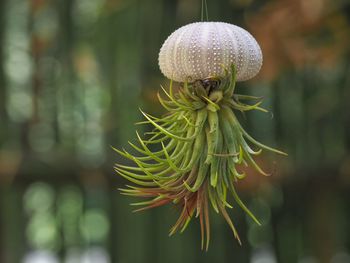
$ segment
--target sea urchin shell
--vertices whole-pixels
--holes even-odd
[[[231,65],[235,65],[237,73],[236,80],[241,81],[247,80],[255,76],[260,70],[262,63],[262,53],[258,44],[249,32],[235,25],[221,22],[196,22],[184,26],[178,29],[169,36],[161,48],[159,55],[159,65],[162,73],[169,79],[179,82],[183,82],[204,79],[211,77],[222,77],[226,74],[224,69],[229,69]]]

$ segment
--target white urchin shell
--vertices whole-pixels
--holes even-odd
[[[225,75],[224,68],[229,70],[233,63],[236,67],[237,73],[236,77],[238,81],[243,81],[254,77],[259,71],[262,65],[262,53],[258,44],[252,35],[242,28],[231,24],[220,22],[196,22],[184,26],[178,29],[167,38],[160,50],[159,57],[159,64],[161,72],[168,78],[178,82],[192,81],[214,77],[221,77]]]

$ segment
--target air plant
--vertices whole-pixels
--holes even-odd
[[[244,204],[237,194],[235,183],[245,177],[244,166],[251,166],[263,175],[267,175],[254,160],[254,156],[258,155],[264,150],[281,154],[285,153],[267,146],[257,141],[246,132],[237,119],[235,112],[244,112],[254,110],[267,112],[260,106],[262,102],[259,97],[235,94],[235,82],[253,78],[260,70],[262,63],[262,55],[259,45],[249,33],[238,26],[219,22],[198,22],[181,27],[168,37],[160,50],[159,63],[162,73],[170,79],[170,86],[168,91],[161,86],[166,98],[158,95],[159,101],[167,112],[161,117],[155,117],[141,111],[146,120],[139,124],[151,124],[154,128],[144,139],[137,133],[138,145],[128,142],[138,154],[137,156],[126,151],[114,149],[121,155],[133,162],[132,166],[116,164],[115,171],[134,184],[120,190],[126,195],[146,198],[148,200],[132,204],[140,207],[135,211],[140,211],[168,204],[173,204],[181,209],[179,218],[170,230],[170,236],[178,231],[184,231],[193,217],[199,217],[202,241],[202,249],[208,249],[210,237],[210,224],[209,214],[210,207],[224,217],[239,242],[239,236],[227,209],[232,207],[227,198],[231,194],[236,203],[259,225],[258,220]],[[178,83],[176,93],[174,89],[174,80]],[[154,150],[157,144],[160,149]]]

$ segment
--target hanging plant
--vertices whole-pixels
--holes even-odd
[[[148,137],[142,138],[137,132],[138,144],[128,143],[140,154],[136,156],[124,150],[115,149],[119,154],[134,162],[133,166],[116,164],[115,171],[134,184],[120,190],[126,195],[147,198],[146,201],[132,204],[142,207],[135,211],[144,210],[168,204],[172,204],[180,208],[181,212],[178,219],[170,231],[170,236],[178,231],[183,232],[193,217],[199,217],[202,240],[202,249],[208,249],[210,237],[209,208],[221,214],[227,222],[240,243],[239,236],[226,209],[234,207],[228,202],[228,194],[232,195],[236,203],[258,224],[259,222],[243,203],[236,192],[235,183],[246,176],[241,167],[251,166],[263,175],[267,175],[254,160],[254,156],[259,154],[264,150],[286,154],[258,142],[246,132],[236,118],[235,112],[244,112],[254,110],[266,112],[266,110],[260,107],[261,102],[258,97],[235,94],[236,81],[248,80],[258,73],[262,64],[262,55],[259,45],[247,31],[235,25],[218,22],[199,22],[183,26],[170,35],[161,48],[159,55],[159,65],[162,72],[170,81],[170,86],[168,91],[162,87],[166,99],[158,95],[159,102],[167,111],[163,117],[155,117],[141,111],[146,120],[139,124],[153,124],[154,130],[147,133]],[[178,82],[178,88],[175,93],[173,89],[174,81]],[[153,151],[154,145],[160,145],[160,150]]]

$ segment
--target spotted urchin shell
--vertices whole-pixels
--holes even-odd
[[[237,71],[237,81],[243,81],[253,78],[259,71],[262,65],[262,53],[258,44],[252,35],[242,28],[231,24],[220,22],[196,22],[184,26],[178,29],[167,38],[160,50],[159,57],[159,64],[161,72],[168,78],[178,82],[201,80],[211,77],[221,77],[225,75],[225,69],[229,70],[233,63]]]

